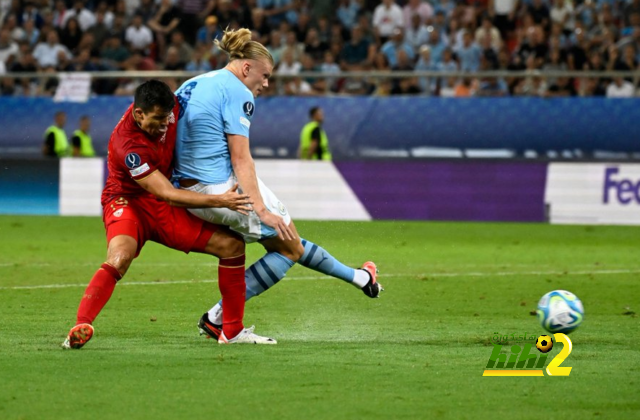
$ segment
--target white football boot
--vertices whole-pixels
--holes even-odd
[[[255,326],[251,326],[250,328],[245,328],[235,337],[231,339],[227,339],[223,331],[219,336],[218,341],[219,344],[267,344],[272,345],[277,344],[276,340],[271,338],[260,336],[254,333]]]

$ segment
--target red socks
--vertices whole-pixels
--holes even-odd
[[[92,324],[95,319],[110,298],[118,280],[122,278],[119,272],[111,265],[104,263],[101,267],[94,275],[86,289],[84,294],[81,300],[77,314],[77,324],[85,323]]]
[[[223,318],[223,331],[225,336],[229,339],[236,337],[243,329],[243,317],[244,313],[246,288],[245,281],[245,254],[240,256],[229,258],[220,258],[218,272],[219,282],[219,288],[222,296]]]

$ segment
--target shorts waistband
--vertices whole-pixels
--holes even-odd
[[[180,187],[188,188],[193,186],[199,183],[197,180],[189,179],[183,179],[179,180]]]

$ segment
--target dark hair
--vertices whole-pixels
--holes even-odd
[[[318,110],[320,110],[320,108],[319,106],[315,106],[311,108],[310,107],[309,113],[309,117],[312,118],[313,118]]]
[[[157,80],[149,80],[137,87],[134,97],[134,108],[141,108],[144,113],[153,111],[154,107],[158,107],[163,111],[169,113],[175,105],[175,97],[168,85],[161,81]]]

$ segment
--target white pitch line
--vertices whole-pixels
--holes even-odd
[[[640,270],[618,269],[607,270],[569,271],[534,271],[520,272],[516,271],[508,272],[463,272],[441,273],[421,273],[415,274],[405,273],[383,274],[382,278],[389,277],[433,277],[431,278],[446,277],[450,278],[457,277],[481,277],[504,276],[540,276],[555,275],[559,276],[580,275],[601,275],[624,274],[639,274]],[[164,281],[128,282],[124,281],[118,285],[125,286],[169,285],[184,284],[217,283],[217,279],[204,279],[202,280],[186,280]],[[26,286],[6,286],[0,287],[0,290],[21,290],[44,289],[72,288],[77,287],[86,287],[86,284],[57,284]],[[332,276],[293,276],[282,279],[286,281],[298,281],[332,279]]]

